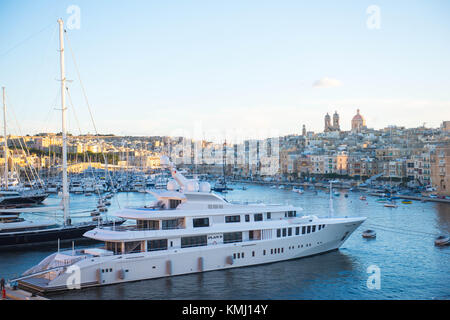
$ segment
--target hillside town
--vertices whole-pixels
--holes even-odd
[[[69,136],[68,147],[69,172],[79,173],[89,168],[116,170],[154,170],[160,167],[159,159],[162,154],[169,155],[175,163],[193,173],[217,176],[225,175],[237,179],[259,181],[300,182],[334,178],[350,180],[362,183],[372,177],[378,180],[410,187],[430,188],[438,194],[450,195],[450,121],[443,121],[439,128],[428,128],[424,126],[415,128],[392,126],[381,129],[370,128],[359,109],[351,120],[351,131],[340,130],[340,118],[337,111],[331,116],[327,113],[324,118],[324,132],[311,132],[303,125],[299,134],[255,140],[246,140],[239,142],[223,142],[198,141],[184,137],[121,137],[112,135],[98,136]],[[43,175],[58,169],[61,161],[62,135],[47,133],[34,136],[8,136],[9,167],[24,171],[30,166]],[[4,158],[0,158],[0,165],[4,163]]]

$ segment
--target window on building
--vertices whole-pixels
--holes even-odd
[[[206,235],[202,235],[200,236],[182,237],[181,240],[181,246],[182,248],[200,246],[206,246],[207,244],[207,237]]]
[[[242,242],[242,232],[233,232],[231,233],[224,233],[223,236],[223,242],[225,243]]]
[[[168,240],[166,239],[160,239],[156,240],[151,240],[147,241],[147,251],[153,251],[162,250],[166,250],[167,248]]]
[[[209,225],[209,218],[197,218],[193,219],[193,226],[194,228],[199,227],[208,227]]]
[[[267,220],[271,219],[271,212],[267,212]]]
[[[240,216],[238,215],[234,215],[236,216],[226,216],[225,218],[225,222],[228,223],[240,222]]]
[[[254,221],[261,221],[263,220],[263,216],[260,212],[259,214],[254,214]]]

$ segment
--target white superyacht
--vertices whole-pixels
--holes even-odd
[[[136,222],[130,225],[115,227],[99,227],[85,233],[83,236],[103,242],[105,246],[54,253],[35,266],[25,272],[18,282],[19,287],[43,293],[74,288],[82,288],[200,272],[255,265],[305,257],[338,249],[366,218],[362,217],[334,217],[320,218],[313,215],[299,216],[301,209],[290,205],[234,204],[211,192],[209,183],[187,179],[177,171],[167,157],[160,162],[170,166],[172,177],[176,180],[168,184],[168,190],[149,190],[158,199],[152,205],[140,208],[127,208],[115,213],[119,217]],[[180,192],[174,191],[179,186]]]

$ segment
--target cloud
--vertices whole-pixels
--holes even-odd
[[[343,84],[338,80],[326,77],[321,78],[323,79],[318,80],[313,83],[313,87],[318,88],[324,88],[341,86]]]

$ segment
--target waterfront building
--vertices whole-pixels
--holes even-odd
[[[431,153],[430,160],[430,173],[432,186],[436,188],[437,193],[443,195],[450,196],[450,145],[435,147],[437,148]]]

